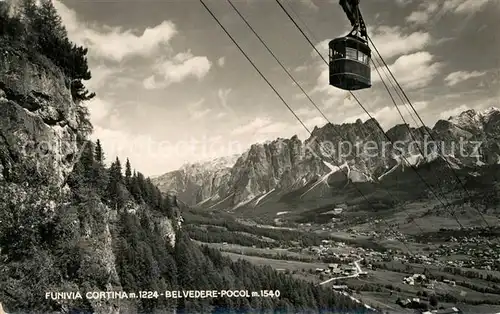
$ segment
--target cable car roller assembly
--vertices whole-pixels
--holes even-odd
[[[370,65],[371,51],[368,45],[368,37],[365,24],[361,15],[359,8],[359,0],[340,0],[339,2],[351,23],[353,28],[349,34],[343,37],[336,38],[329,42],[329,84],[335,87],[348,91],[365,89],[371,87],[371,74]]]

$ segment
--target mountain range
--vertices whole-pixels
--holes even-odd
[[[410,167],[416,168],[441,160],[439,164],[457,169],[471,166],[475,167],[490,164],[497,164],[500,160],[500,110],[492,107],[484,111],[468,110],[446,120],[439,120],[432,129],[427,127],[413,128],[405,124],[399,124],[384,132],[375,119],[337,125],[328,123],[322,127],[315,127],[308,139],[301,141],[296,135],[288,139],[280,138],[268,142],[251,145],[249,149],[239,156],[222,157],[209,162],[187,164],[179,169],[154,178],[154,182],[162,192],[175,190],[181,200],[189,205],[204,208],[229,208],[234,209],[247,206],[255,207],[274,196],[300,192],[300,199],[310,194],[317,195],[318,190],[328,191],[334,188],[341,188],[353,182],[382,182],[391,174],[401,172]]]

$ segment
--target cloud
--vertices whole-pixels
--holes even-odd
[[[429,19],[429,15],[427,12],[421,11],[415,11],[411,13],[406,19],[408,22],[412,22],[418,24],[425,24]]]
[[[263,127],[258,129],[257,133],[262,134],[271,134],[280,133],[289,128],[290,126],[290,124],[282,122],[274,122],[276,123],[271,123]]]
[[[411,3],[414,0],[396,0],[396,2],[398,5],[405,6]]]
[[[267,117],[256,117],[255,119],[244,125],[242,125],[232,130],[230,134],[233,135],[257,135],[255,136],[283,133],[287,133],[288,130],[294,129],[294,125],[288,123],[277,121],[279,122],[274,122],[271,118]]]
[[[151,56],[162,47],[168,44],[177,33],[175,25],[169,21],[165,21],[153,27],[146,28],[142,33],[138,34],[132,30],[124,30],[118,27],[101,26],[91,25],[78,19],[76,13],[59,1],[54,0],[54,4],[68,32],[70,39],[75,42],[88,48],[90,56],[100,57],[119,62],[128,57],[133,56]]]
[[[232,91],[231,87],[227,89],[218,89],[217,95],[221,105],[224,109],[230,109],[227,103],[229,95]]]
[[[314,58],[318,57],[318,52],[320,53],[323,59],[328,60],[329,50],[329,49],[328,45],[331,40],[332,39],[326,39],[321,41],[315,45],[315,50],[314,48],[312,52],[311,50],[311,56]],[[321,60],[322,64],[324,64],[323,60]]]
[[[248,123],[244,125],[242,125],[234,129],[229,133],[232,135],[241,135],[251,133],[257,133],[259,129],[260,129],[272,123],[271,119],[268,117],[260,118],[262,117],[256,117],[255,119]]]
[[[302,65],[297,67],[293,70],[296,72],[302,72],[308,70],[309,67],[305,65]]]
[[[391,65],[388,66],[400,84],[404,87],[414,89],[423,87],[427,85],[439,74],[442,64],[438,62],[433,62],[434,56],[427,52],[417,52],[415,53],[401,56]],[[375,70],[372,70],[372,83],[380,82],[380,78]],[[379,69],[380,73],[383,75],[382,69]]]
[[[199,101],[192,103],[187,106],[188,111],[191,120],[199,120],[203,118],[212,111],[210,108],[203,108],[203,105],[205,101],[205,99],[200,99]]]
[[[220,57],[217,61],[218,66],[223,67],[224,67],[225,63],[225,57]]]
[[[469,106],[465,105],[461,105],[461,106],[450,109],[446,111],[440,113],[439,116],[440,119],[449,119],[450,117],[458,115],[463,112],[470,109]]]
[[[419,51],[431,42],[431,37],[429,33],[425,32],[415,32],[406,35],[404,35],[400,27],[381,26],[373,30],[372,40],[381,54],[385,58],[391,58],[403,54],[407,54],[411,52]]]
[[[457,84],[466,80],[483,76],[487,73],[485,72],[473,71],[469,72],[463,71],[457,71],[449,74],[445,77],[445,80],[448,86],[453,86]]]
[[[59,1],[54,0],[54,4],[68,32],[69,38],[73,41],[88,48],[90,58],[118,62],[130,57],[154,57],[160,50],[162,58],[154,65],[154,74],[143,80],[143,86],[147,89],[163,88],[173,83],[178,83],[189,77],[195,77],[200,79],[206,75],[211,67],[210,61],[205,56],[193,56],[190,51],[179,53],[172,57],[168,57],[171,53],[170,41],[178,32],[174,24],[169,21],[165,21],[153,27],[149,27],[140,32],[130,29],[90,24],[80,20],[74,11],[70,9]],[[92,70],[93,78],[90,82],[89,87],[97,89],[103,86],[108,78],[115,73],[115,69],[102,65]]]
[[[370,115],[378,121],[381,126],[385,129],[393,127],[394,125],[404,123],[398,111],[394,105],[389,106],[385,106],[375,111],[370,112]],[[364,114],[360,114],[348,117],[342,122],[346,123],[350,123],[354,122],[358,119],[365,121],[369,118],[367,114],[363,113]],[[402,114],[408,124],[415,126],[413,121],[408,113],[408,109],[405,109],[403,105],[399,105],[398,107]],[[412,103],[417,112],[424,110],[428,106],[428,102],[422,101]],[[411,111],[413,116],[415,114]]]
[[[153,89],[164,88],[173,83],[178,83],[190,77],[196,78],[199,80],[203,78],[209,71],[211,67],[211,63],[207,57],[195,56],[190,52],[177,53],[172,59],[166,58],[158,62],[155,68],[155,74],[146,78],[143,82],[143,86],[147,89]]]
[[[220,119],[226,116],[227,116],[227,112],[220,112],[218,113],[217,114],[215,118],[217,119]]]
[[[303,121],[305,126],[312,132],[312,131],[316,126],[321,127],[328,123],[321,115],[307,119]],[[300,128],[303,129],[303,127],[301,124]]]
[[[409,22],[422,25],[430,21],[431,15],[435,14],[434,20],[440,19],[444,14],[448,12],[452,12],[458,14],[473,14],[478,12],[486,6],[489,3],[499,2],[496,0],[448,0],[439,2],[435,1],[427,1],[420,4],[420,10],[412,12],[406,19]]]
[[[409,22],[422,25],[428,22],[430,18],[431,14],[435,13],[439,7],[439,4],[435,2],[429,2],[431,1],[423,3],[419,6],[421,6],[422,10],[413,12],[405,19]]]
[[[300,0],[300,3],[309,8],[316,10],[319,8],[320,2],[321,1],[315,0]]]
[[[109,81],[111,77],[120,72],[120,69],[109,67],[102,64],[91,68],[92,78],[85,84],[89,89],[94,91],[104,87]]]
[[[318,111],[311,105],[312,106],[302,107],[297,110],[295,110],[295,112],[300,118],[313,116],[318,114]]]
[[[232,115],[232,119],[237,119],[239,118],[236,114],[233,108],[228,105],[228,99],[233,90],[230,88],[224,89],[226,88],[220,88],[217,90],[217,94],[218,104],[222,107],[220,113],[216,114],[215,118],[219,119],[224,117],[230,114]]]
[[[113,107],[110,103],[98,97],[96,97],[89,101],[85,104],[88,109],[89,109],[90,117],[92,124],[99,124],[104,121],[104,119],[108,117],[111,114]]]
[[[491,2],[498,1],[496,0],[446,0],[443,4],[443,11],[450,11],[456,13],[472,14],[477,12],[481,10],[485,5]]]

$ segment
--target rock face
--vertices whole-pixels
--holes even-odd
[[[232,168],[213,169],[199,164],[190,165],[156,178],[155,182],[163,192],[173,189],[177,190],[181,199],[186,202],[204,207],[221,206],[234,208],[248,204],[256,205],[273,194],[282,194],[300,190],[304,195],[320,187],[341,187],[352,182],[377,182],[384,179],[389,174],[410,167],[417,167],[440,158],[454,167],[473,166],[498,163],[500,159],[500,110],[493,107],[483,112],[468,110],[455,117],[438,121],[432,129],[410,128],[403,124],[397,125],[383,133],[374,119],[339,125],[328,124],[320,128],[316,127],[312,132],[312,136],[303,142],[295,136],[289,139],[280,138],[266,143],[253,145],[239,157]]]
[[[26,175],[32,176],[36,174],[48,178],[56,185],[61,185],[71,170],[79,150],[77,143],[77,131],[76,106],[73,102],[70,91],[65,83],[65,78],[59,70],[41,57],[38,63],[34,63],[27,55],[13,49],[1,49],[0,54],[0,110],[2,114],[0,120],[0,178],[14,182],[22,182]]]
[[[231,173],[231,169],[239,156],[231,156],[229,157],[218,158],[211,161],[193,164],[186,164],[178,170],[167,173],[151,180],[165,193],[170,192],[177,193],[180,199],[184,200],[188,205],[193,205],[209,198],[224,195],[228,192],[229,188],[228,184]]]

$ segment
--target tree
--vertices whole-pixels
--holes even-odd
[[[40,19],[45,25],[44,29],[46,33],[41,35],[49,37],[51,36],[58,40],[62,40],[66,39],[68,35],[66,30],[63,24],[62,20],[53,4],[52,0],[41,0],[40,5],[38,10]]]
[[[92,132],[93,130],[93,126],[90,121],[90,113],[87,107],[84,106],[80,103],[76,103],[76,114],[77,122],[79,126],[77,133],[78,138],[76,139],[80,142],[85,141]]]
[[[76,162],[74,166],[73,170],[68,179],[69,184],[76,189],[87,187],[93,183],[95,178],[94,167],[93,146],[91,141],[85,141],[81,147],[81,151],[80,158]]]
[[[438,300],[436,295],[431,295],[429,299],[429,304],[433,307],[437,307],[438,305]]]
[[[5,38],[9,41],[19,41],[24,38],[25,33],[25,29],[21,21],[18,17],[14,16],[10,16],[9,12],[10,8],[9,3],[4,1],[5,2],[0,2],[0,39]]]
[[[97,162],[102,165],[104,164],[104,160],[105,160],[103,149],[101,143],[99,139],[97,139],[95,147],[95,158],[96,162]]]
[[[125,182],[127,186],[130,186],[130,182],[132,173],[131,171],[131,167],[128,157],[126,161],[125,178]]]
[[[116,180],[116,181],[121,182],[123,181],[122,172],[121,162],[120,161],[118,157],[116,157],[115,162],[115,166],[113,175],[115,176]]]
[[[24,19],[29,23],[35,21],[38,17],[38,9],[35,0],[23,0],[21,4],[21,8]]]
[[[134,171],[132,177],[131,176],[130,186],[129,188],[131,193],[137,202],[141,203],[143,201],[142,197],[142,193],[141,188],[137,174],[134,169]]]
[[[97,95],[93,92],[90,92],[86,89],[84,85],[80,79],[76,79],[71,82],[71,88],[72,96],[74,101],[87,101],[92,99]]]
[[[85,174],[88,179],[91,179],[92,175],[91,172],[93,168],[94,162],[94,146],[92,142],[90,141],[86,141],[88,142],[85,142],[82,148],[82,153],[80,158],[80,162],[81,162],[86,173]]]
[[[110,205],[116,209],[124,205],[124,198],[123,191],[124,187],[122,185],[123,181],[121,165],[120,161],[117,156],[115,160],[111,165],[109,171],[109,180],[107,190],[107,194],[109,198]]]

